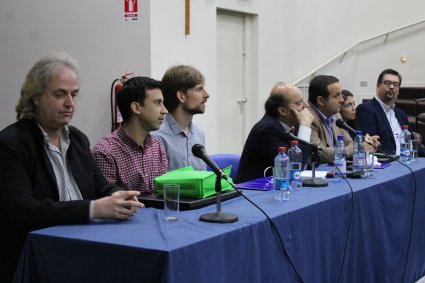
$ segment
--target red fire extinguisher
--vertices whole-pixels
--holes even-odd
[[[112,132],[117,129],[122,121],[122,117],[117,104],[117,97],[118,93],[122,86],[129,78],[133,73],[126,73],[119,79],[115,79],[112,84],[111,89],[111,118],[112,122],[111,131]]]

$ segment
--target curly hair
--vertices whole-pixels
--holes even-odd
[[[34,117],[35,111],[34,97],[39,96],[45,91],[49,84],[53,72],[63,67],[71,69],[79,78],[79,68],[75,60],[66,52],[55,52],[37,61],[32,67],[26,76],[25,80],[21,88],[20,97],[15,109],[17,113],[17,120],[24,118],[30,119]]]

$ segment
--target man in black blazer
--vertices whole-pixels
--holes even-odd
[[[399,155],[400,150],[399,141],[399,136],[402,130],[403,125],[408,125],[408,119],[406,113],[394,105],[397,98],[402,80],[401,76],[397,71],[390,69],[386,69],[378,76],[376,95],[372,100],[358,105],[356,117],[358,129],[364,133],[368,133],[371,135],[378,135],[380,138],[380,144],[379,149],[388,154],[394,155],[395,154]]]
[[[76,128],[68,125],[72,118],[79,89],[78,69],[74,60],[66,53],[54,53],[38,61],[28,73],[21,91],[21,96],[17,106],[17,121],[0,132],[0,204],[2,233],[0,233],[0,282],[10,282],[13,278],[17,263],[28,232],[45,227],[62,224],[85,223],[95,219],[128,219],[136,213],[136,209],[144,206],[136,199],[140,192],[132,191],[122,191],[119,187],[109,184],[98,169],[91,154],[87,137]]]
[[[309,110],[308,102],[304,100],[302,92],[295,86],[279,82],[273,88],[270,95],[265,104],[266,113],[259,122],[257,122],[251,130],[245,143],[241,157],[235,182],[240,183],[262,177],[265,169],[274,164],[274,159],[278,153],[278,148],[283,146],[289,149],[291,141],[281,135],[283,131],[288,131],[295,126],[299,126],[298,131],[298,138],[302,139],[309,142],[311,133],[310,126],[313,120],[313,116]],[[303,153],[303,165],[311,154],[311,150],[307,147],[300,145]]]

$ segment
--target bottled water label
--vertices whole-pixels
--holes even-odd
[[[346,164],[345,159],[336,159],[334,162],[335,168],[334,172],[335,178],[345,176],[346,172]]]
[[[358,152],[353,158],[354,162],[353,163],[353,168],[359,170],[360,170],[364,169],[365,165],[365,153],[363,152]]]
[[[276,178],[275,180],[274,178],[275,186],[275,199],[281,201],[285,200],[289,200],[289,181],[288,179],[280,178]]]
[[[301,189],[302,185],[301,176],[301,172],[303,171],[299,170],[291,169],[290,174],[291,183],[290,186],[291,189]]]
[[[408,148],[404,148],[402,149],[401,150],[401,154],[400,152],[401,157],[409,157],[410,155],[410,149]]]
[[[275,189],[278,190],[288,190],[289,186],[289,181],[288,179],[280,178],[276,178],[274,179],[275,183]]]
[[[406,163],[406,164],[410,163],[411,159],[410,145],[409,143],[405,143],[400,145],[400,161]]]
[[[408,130],[408,126],[407,125],[403,125],[403,129],[400,135],[400,141],[399,139],[400,145],[400,161],[408,165],[411,161],[411,151],[412,145],[411,138],[411,134]]]

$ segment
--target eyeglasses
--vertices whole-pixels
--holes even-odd
[[[400,87],[400,83],[396,82],[389,81],[385,81],[381,83],[388,87],[391,87],[392,84],[394,88],[398,88]]]

